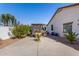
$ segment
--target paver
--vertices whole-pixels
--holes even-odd
[[[0,55],[3,56],[1,55],[6,56],[38,56],[36,55],[41,56],[55,56],[53,55],[58,56],[66,56],[72,55],[76,56],[74,55],[79,55],[79,51],[72,48],[66,45],[56,41],[47,37],[41,37],[41,41],[39,42],[35,42],[33,39],[35,38],[31,37],[27,37],[17,42],[5,47],[1,49],[0,50]]]
[[[1,49],[0,50],[0,55],[4,55],[13,56],[25,56],[28,55],[26,56],[32,55],[36,55],[36,51],[37,45],[35,44],[38,44],[34,42],[33,39],[32,39],[28,37],[26,39],[25,37],[22,41],[21,39],[20,41],[8,46]]]

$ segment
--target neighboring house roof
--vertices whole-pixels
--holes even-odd
[[[75,3],[77,4],[74,4],[62,7],[58,8],[50,20],[47,25],[48,26],[50,22],[51,22],[55,15],[64,9],[67,8],[75,6],[78,6],[79,4],[79,3]]]
[[[34,25],[46,25],[44,24],[31,24]]]
[[[32,27],[35,27],[33,26],[41,28],[39,27],[43,26],[42,27],[47,25],[43,24],[31,24]]]
[[[38,27],[43,26],[47,26],[44,24],[34,24],[30,25],[33,27],[34,26],[37,27],[35,26],[40,26]]]

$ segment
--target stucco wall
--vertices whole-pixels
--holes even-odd
[[[9,39],[11,36],[11,27],[8,27],[0,26],[0,39],[3,40]]]
[[[63,25],[64,23],[73,22],[72,27],[72,31],[78,33],[79,33],[79,24],[78,26],[79,20],[78,22],[79,18],[79,5],[77,6],[71,7],[63,9],[62,10],[61,12],[57,13],[53,19],[52,20],[47,27],[47,30],[50,34],[51,32],[51,27],[50,29],[51,26],[49,25],[53,24],[54,28],[54,30],[52,31],[57,32],[61,37],[65,36],[63,34]],[[79,37],[79,36],[78,35],[78,37]]]

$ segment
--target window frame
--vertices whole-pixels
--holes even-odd
[[[63,33],[67,33],[68,32],[64,31],[64,25],[72,24],[71,25],[71,29],[72,27],[73,22],[67,22],[69,23],[64,23],[63,26]],[[71,31],[72,33],[72,28]]]
[[[52,23],[51,27],[51,31],[53,31],[54,30],[53,25]]]

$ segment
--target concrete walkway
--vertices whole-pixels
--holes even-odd
[[[31,37],[28,37],[24,38],[24,39],[10,45],[1,49],[0,50],[0,55],[3,56],[38,56],[36,55],[41,56],[55,56],[53,55],[58,56],[68,56],[75,55],[73,56],[78,55],[79,55],[79,51],[76,50],[70,47],[59,42],[57,42],[54,40],[46,37],[42,37],[40,42],[36,42],[32,39],[35,39]]]

